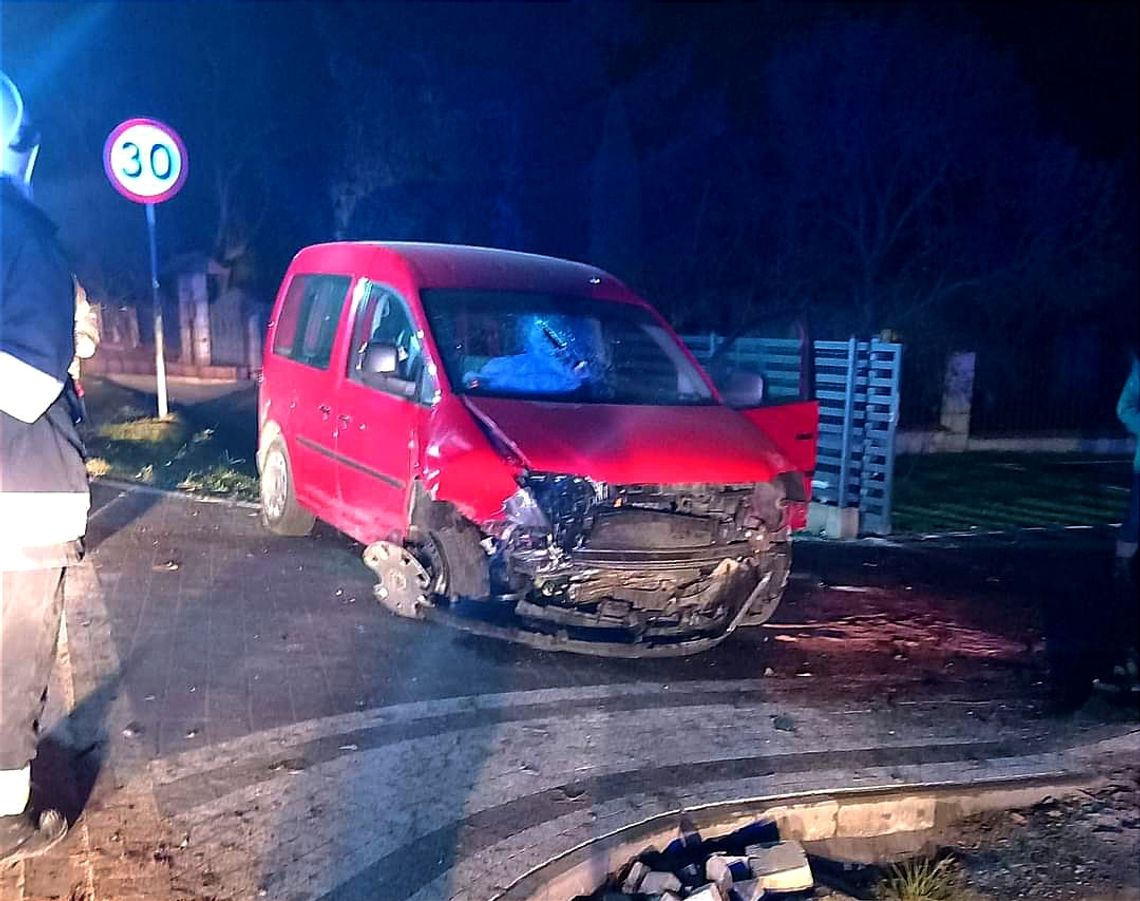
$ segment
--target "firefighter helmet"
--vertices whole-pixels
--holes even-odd
[[[29,191],[32,173],[39,150],[39,135],[30,123],[20,92],[12,80],[4,73],[0,71],[0,177],[10,179],[25,192]]]

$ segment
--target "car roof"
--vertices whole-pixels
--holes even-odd
[[[497,288],[601,295],[611,293],[627,295],[629,290],[613,275],[590,265],[547,256],[493,248],[438,243],[361,241],[328,243],[307,248],[302,254],[359,248],[376,251],[383,256],[396,257],[408,267],[420,288]]]

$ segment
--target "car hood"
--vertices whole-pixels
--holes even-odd
[[[612,484],[743,483],[765,481],[793,468],[760,430],[736,411],[720,405],[667,407],[553,403],[510,399],[465,397],[465,401],[473,413],[510,444],[530,471],[577,475]]]

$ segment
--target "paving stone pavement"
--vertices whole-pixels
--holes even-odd
[[[281,539],[262,532],[254,509],[96,486],[90,556],[69,578],[66,626],[39,768],[82,816],[59,852],[0,876],[0,900],[169,901],[176,899],[488,899],[557,852],[662,811],[739,797],[925,780],[1054,771],[1065,766],[1064,748],[1129,729],[1111,716],[1041,717],[1045,672],[1040,621],[1001,557],[947,562],[931,550],[805,548],[787,605],[771,628],[750,630],[705,656],[665,661],[613,661],[544,653],[387,616],[371,601],[369,576],[353,543],[324,529],[309,539]]]

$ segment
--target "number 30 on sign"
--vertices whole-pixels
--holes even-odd
[[[184,144],[175,131],[166,124],[152,119],[136,118],[124,122],[114,129],[107,139],[104,149],[104,168],[111,183],[120,194],[137,203],[146,204],[158,204],[171,198],[180,190],[187,176],[187,156]]]

